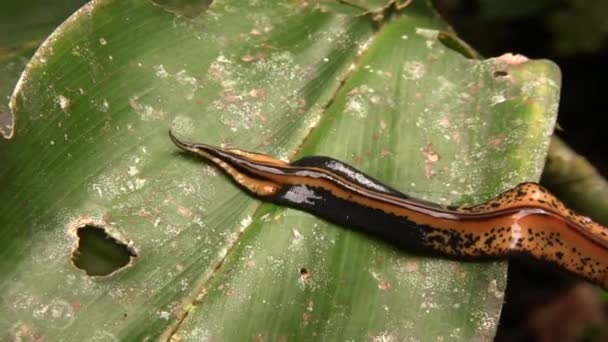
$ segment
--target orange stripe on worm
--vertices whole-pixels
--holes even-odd
[[[412,198],[337,160],[328,157],[314,156],[287,163],[266,155],[233,149],[224,149],[204,144],[182,142],[170,133],[172,141],[182,149],[210,160],[229,174],[239,185],[261,199],[303,210],[338,224],[354,227],[393,243],[412,252],[437,255],[460,260],[485,260],[524,256],[557,266],[608,289],[608,228],[601,225],[568,209],[558,199],[536,183],[523,183],[487,202],[475,206],[446,207]]]

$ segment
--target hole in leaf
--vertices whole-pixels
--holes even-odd
[[[89,276],[106,276],[126,266],[133,258],[137,257],[136,253],[127,245],[107,234],[104,228],[91,225],[86,225],[77,229],[78,242],[78,246],[72,255],[72,262],[76,267],[85,271]]]
[[[308,279],[312,276],[311,275],[309,271],[306,267],[302,267],[301,269],[300,267],[300,275],[302,280],[305,281],[310,280]]]
[[[508,72],[503,70],[496,70],[498,71],[494,71],[493,74],[494,77],[503,77],[508,76]]]

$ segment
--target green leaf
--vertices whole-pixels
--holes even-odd
[[[295,210],[259,202],[245,194],[208,163],[179,154],[167,137],[169,127],[188,140],[228,145],[290,159],[318,153],[341,159],[402,191],[440,203],[480,202],[522,181],[538,179],[555,119],[559,90],[559,71],[553,63],[506,56],[480,61],[463,57],[470,50],[449,32],[426,1],[416,0],[406,7],[326,2],[216,1],[190,20],[172,6],[141,0],[102,0],[89,3],[67,21],[43,45],[29,63],[10,105],[17,119],[13,139],[0,141],[0,223],[1,327],[8,337],[36,336],[51,340],[175,338],[198,340],[289,339],[491,339],[495,332],[505,287],[506,263],[465,263],[411,255],[372,238]],[[91,277],[71,263],[81,228],[88,225],[97,227],[135,253],[129,265],[105,277]],[[366,8],[383,12],[364,14]]]

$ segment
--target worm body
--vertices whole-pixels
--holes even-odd
[[[608,229],[588,218],[576,214],[546,190],[535,183],[523,183],[487,202],[475,206],[446,207],[412,198],[337,160],[327,157],[311,156],[289,163],[261,154],[234,149],[225,149],[202,144],[182,142],[170,134],[174,143],[184,150],[203,157],[218,165],[241,186],[260,199],[306,211],[337,224],[350,226],[387,240],[411,252],[434,255],[461,260],[479,260],[500,259],[519,256],[530,257],[537,261],[550,263],[608,289]]]

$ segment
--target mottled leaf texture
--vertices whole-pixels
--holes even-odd
[[[484,60],[470,59],[475,54],[454,36],[426,0],[349,2],[251,0],[197,1],[94,0],[75,13],[44,42],[27,66],[9,103],[15,122],[12,139],[0,139],[0,339],[87,340],[136,340],[164,338],[199,341],[276,340],[490,340],[495,334],[506,281],[506,262],[466,263],[412,255],[363,234],[328,223],[303,212],[256,201],[208,163],[180,153],[166,135],[170,127],[180,138],[262,152],[288,160],[307,155],[328,155],[344,161],[408,194],[445,204],[480,202],[525,180],[538,180],[555,120],[560,84],[559,70],[552,62],[509,55]],[[106,276],[92,276],[72,263],[81,227],[86,227],[134,254],[128,265]]]

